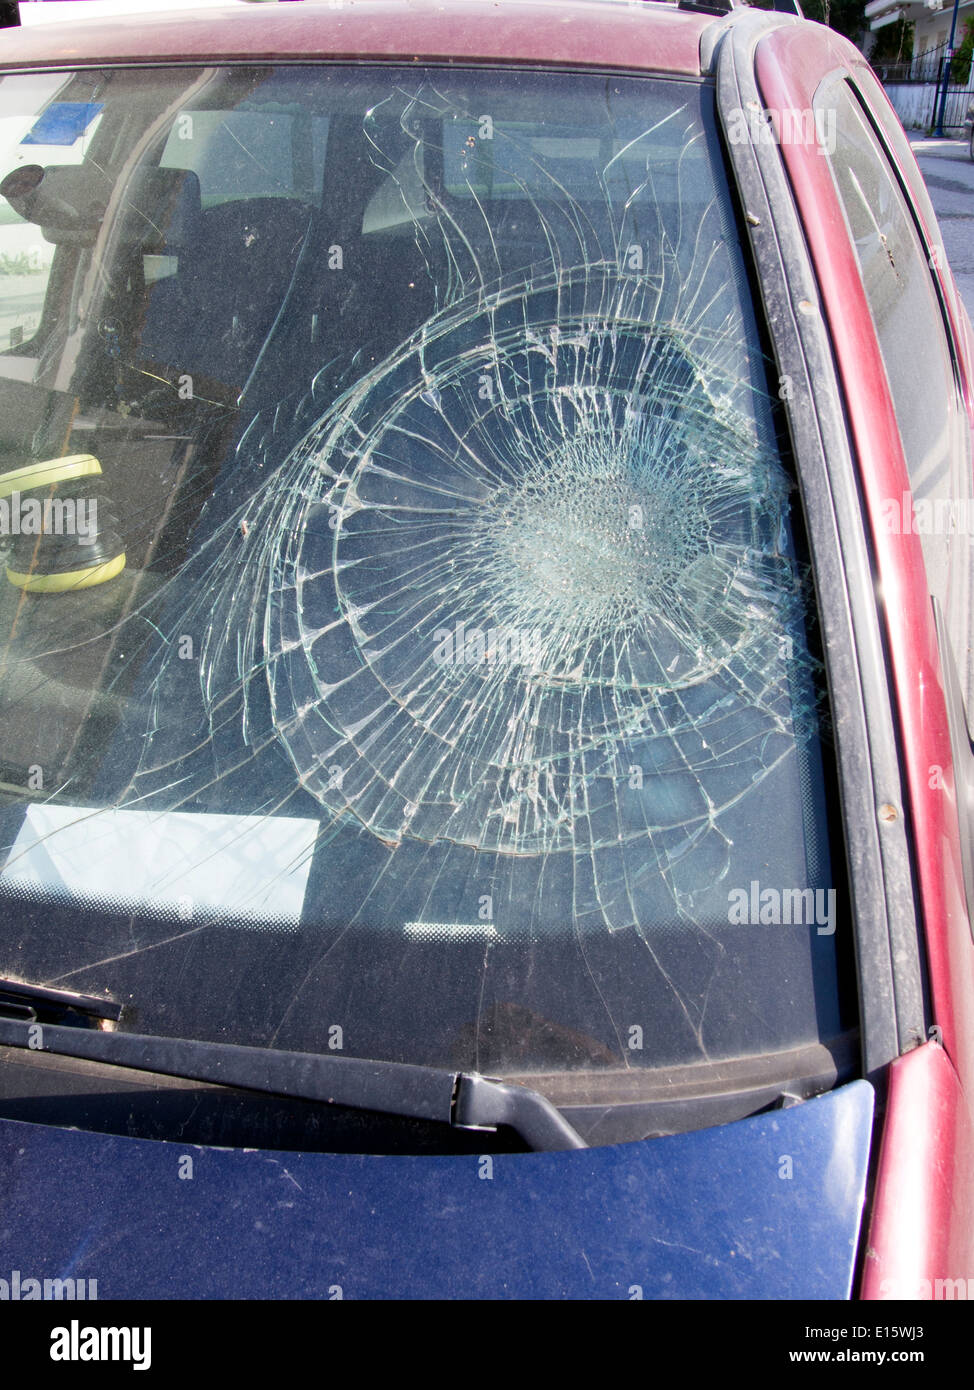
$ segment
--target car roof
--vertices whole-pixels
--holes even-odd
[[[304,0],[299,4],[228,5],[224,8],[135,15],[32,26],[0,32],[0,66],[69,66],[124,62],[213,61],[257,61],[372,58],[417,61],[487,61],[614,68],[699,76],[701,35],[716,22],[714,14],[696,13],[656,0],[635,6],[622,0],[338,0]]]

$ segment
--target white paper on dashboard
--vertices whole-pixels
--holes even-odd
[[[80,900],[86,905],[112,911],[174,913],[184,921],[217,913],[229,926],[296,926],[300,920],[318,825],[317,821],[288,817],[238,816],[206,813],[105,810],[51,804],[30,806],[2,872],[4,883],[33,897]]]

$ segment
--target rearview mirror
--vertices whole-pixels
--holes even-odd
[[[17,214],[26,220],[40,226],[45,239],[53,243],[93,244],[95,235],[104,215],[107,200],[93,195],[90,171],[82,166],[43,166],[32,164],[19,167],[8,174],[0,184],[0,192]]]

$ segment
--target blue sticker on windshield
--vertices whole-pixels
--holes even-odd
[[[103,103],[65,102],[54,102],[44,111],[20,143],[24,145],[71,145],[85,133],[103,109]]]

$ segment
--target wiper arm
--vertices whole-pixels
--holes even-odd
[[[493,1129],[502,1124],[514,1129],[532,1150],[545,1151],[585,1148],[586,1144],[550,1101],[523,1086],[499,1082],[473,1073],[455,1072],[408,1064],[292,1052],[238,1045],[50,1025],[5,1017],[0,1009],[0,1044],[260,1093],[444,1123],[460,1129]]]
[[[0,977],[0,1017],[12,1017],[32,1022],[63,1023],[92,1028],[101,1026],[101,1021],[117,1022],[121,1016],[122,1006],[113,1001],[74,992],[44,987]]]

